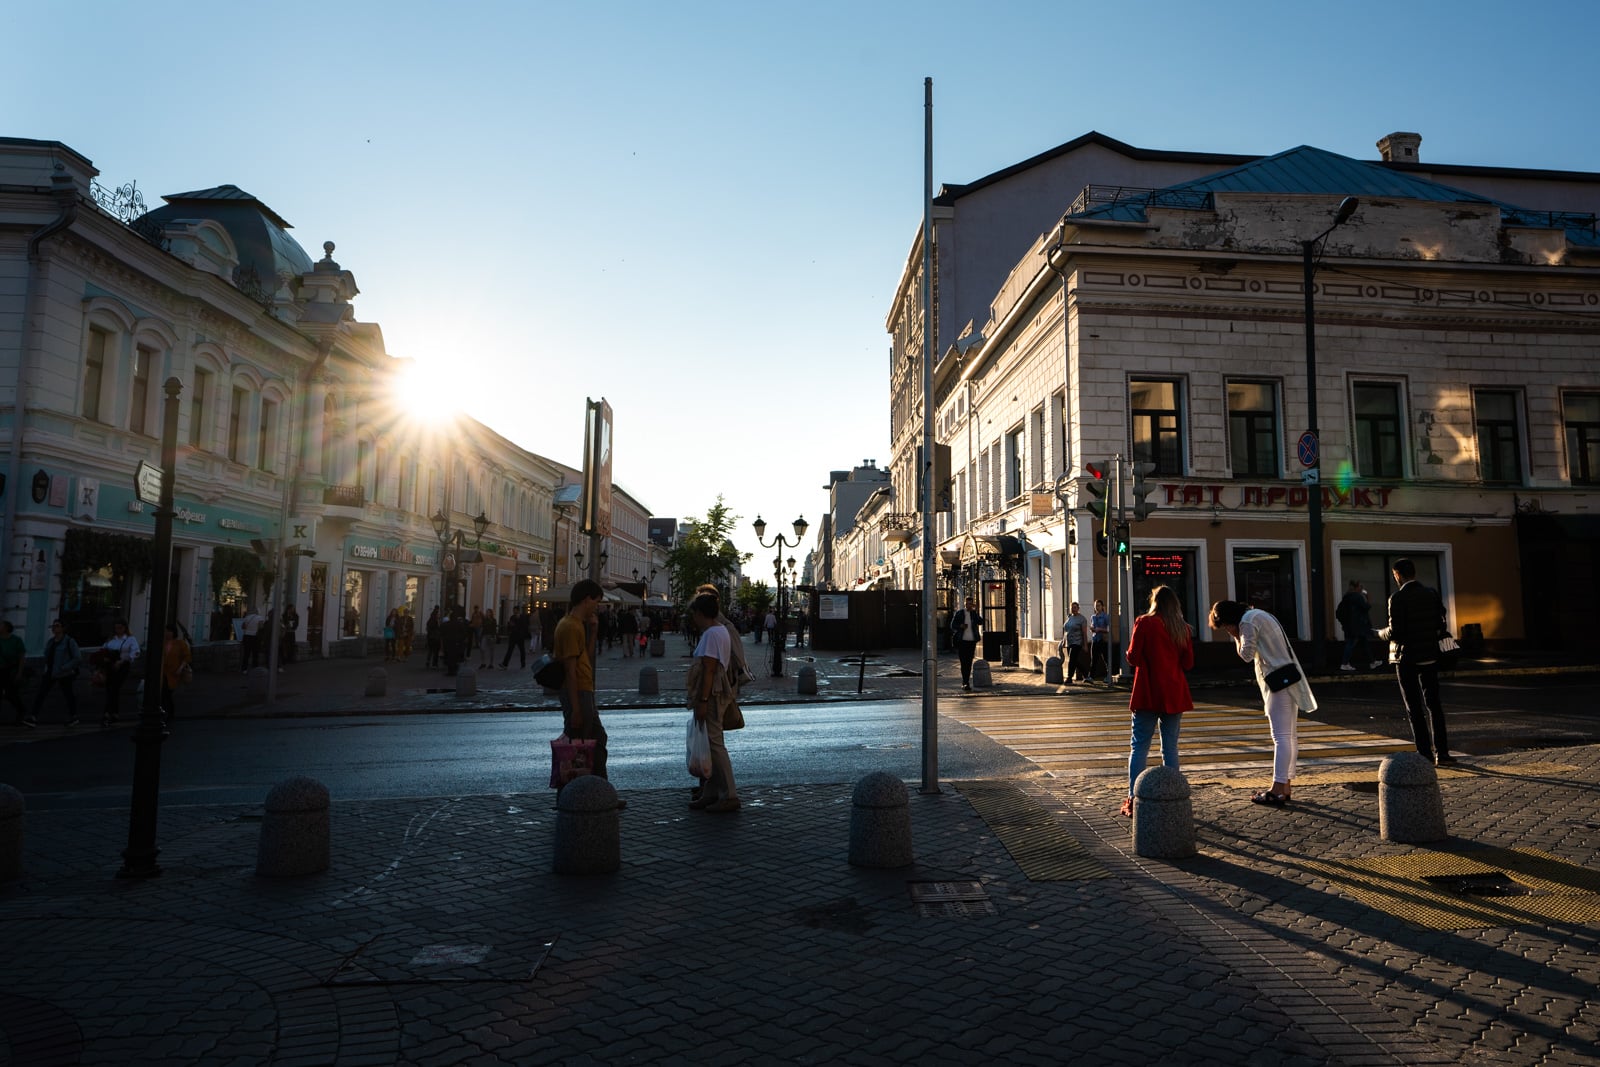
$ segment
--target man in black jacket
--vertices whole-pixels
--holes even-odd
[[[1388,600],[1388,626],[1378,634],[1396,645],[1396,673],[1419,753],[1441,766],[1457,762],[1449,752],[1445,718],[1440,695],[1438,675],[1439,640],[1447,631],[1444,605],[1438,591],[1417,581],[1414,563],[1408,557],[1393,561],[1392,572],[1398,587]]]
[[[960,664],[963,690],[970,691],[971,671],[977,645],[982,637],[982,622],[975,597],[966,597],[964,609],[956,612],[951,620],[951,641],[957,648]]]

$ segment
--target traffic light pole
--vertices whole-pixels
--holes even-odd
[[[1119,618],[1121,629],[1117,645],[1119,664],[1117,679],[1123,682],[1131,681],[1132,672],[1127,660],[1126,649],[1132,632],[1131,543],[1127,555],[1116,551],[1118,537],[1127,520],[1124,504],[1123,482],[1125,469],[1128,465],[1119,453],[1115,461],[1116,471],[1113,491],[1115,495],[1116,522],[1112,532],[1109,557],[1116,562],[1118,581]]]

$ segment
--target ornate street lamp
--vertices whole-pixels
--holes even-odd
[[[774,677],[782,677],[786,640],[786,609],[784,600],[783,549],[798,547],[802,541],[808,526],[802,515],[793,522],[794,540],[789,542],[782,533],[776,534],[770,543],[765,538],[766,524],[759,514],[753,525],[759,543],[764,547],[777,547],[774,563],[777,589],[777,628],[773,636],[773,659],[771,673]],[[791,556],[790,567],[795,566]]]
[[[441,507],[430,519],[442,549],[453,541],[454,551],[441,551],[441,580],[445,585],[447,611],[453,613],[456,608],[456,597],[458,589],[461,557],[466,547],[478,548],[491,521],[482,510],[473,520],[474,535],[469,546],[464,530],[457,528],[452,530],[449,518]]]

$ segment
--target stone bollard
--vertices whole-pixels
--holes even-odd
[[[248,703],[266,703],[269,680],[269,673],[266,667],[257,667],[251,669],[247,672],[246,699]]]
[[[654,638],[649,641],[648,648],[649,653],[652,658],[660,658],[665,656],[665,638]]]
[[[971,676],[971,685],[974,690],[993,687],[993,681],[989,662],[983,659],[975,659],[972,665]]]
[[[620,867],[620,836],[616,791],[607,779],[591,774],[575,778],[560,790],[557,800],[558,811],[555,828],[553,872],[564,875],[614,874]]]
[[[1403,843],[1425,843],[1443,840],[1449,836],[1446,828],[1441,795],[1434,766],[1418,752],[1403,752],[1388,756],[1381,762],[1379,774],[1379,829],[1382,840]]]
[[[478,691],[476,669],[463,663],[458,669],[456,677],[456,698],[475,697]]]
[[[860,779],[853,789],[848,861],[853,866],[876,868],[895,868],[908,866],[914,862],[907,788],[899,778],[887,772],[872,772]]]
[[[798,693],[802,695],[815,695],[818,691],[817,677],[815,668],[809,664],[800,668],[797,677]]]
[[[330,864],[330,805],[328,789],[321,783],[306,776],[296,776],[278,784],[269,793],[264,804],[265,812],[258,842],[257,875],[267,877],[292,877],[324,872]]]
[[[387,673],[384,668],[373,668],[368,673],[364,696],[369,697],[384,697],[386,693]]]
[[[1135,781],[1132,835],[1134,850],[1137,855],[1153,858],[1180,858],[1192,856],[1198,851],[1193,820],[1190,786],[1180,771],[1159,765],[1144,770]]]
[[[1062,662],[1060,656],[1052,656],[1046,660],[1044,670],[1044,679],[1046,684],[1059,685],[1064,684],[1064,678]]]
[[[0,784],[0,885],[21,878],[25,822],[25,801],[21,792],[8,785]]]
[[[639,673],[639,694],[653,696],[659,694],[659,682],[657,672],[654,667],[642,667]]]

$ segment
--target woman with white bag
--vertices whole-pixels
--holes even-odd
[[[738,712],[727,672],[733,655],[728,630],[717,622],[721,607],[715,594],[701,593],[691,603],[692,622],[700,634],[687,682],[688,701],[693,711],[694,725],[691,731],[691,756],[694,749],[694,735],[703,728],[709,748],[710,774],[698,798],[689,803],[691,809],[720,813],[738,811],[741,805],[724,739],[727,717]]]
[[[1278,620],[1268,612],[1237,602],[1224,600],[1213,604],[1210,614],[1210,626],[1226,632],[1234,639],[1240,658],[1253,664],[1273,739],[1274,753],[1272,787],[1251,796],[1252,803],[1281,808],[1290,801],[1297,754],[1297,718],[1300,711],[1313,712],[1317,709],[1316,701],[1286,634]]]

